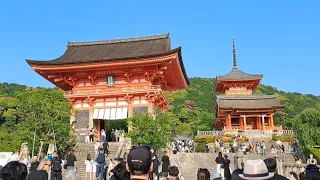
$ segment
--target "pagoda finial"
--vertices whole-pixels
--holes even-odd
[[[237,67],[236,53],[235,42],[234,37],[233,40],[233,66],[234,68]]]

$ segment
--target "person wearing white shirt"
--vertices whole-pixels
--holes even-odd
[[[92,160],[90,154],[88,154],[87,157],[86,161],[85,159],[86,172],[85,176],[85,180],[87,180],[87,176],[89,175],[89,180],[93,180],[93,168],[95,165],[94,161]]]
[[[276,143],[280,148],[282,144],[282,143],[280,139],[279,138],[276,142]]]
[[[313,156],[313,154],[310,154],[310,158],[307,160],[307,164],[310,164],[317,165],[317,161]]]
[[[19,157],[19,152],[17,151],[15,151],[11,156],[9,160],[10,161],[18,161]]]
[[[22,154],[19,160],[19,162],[25,164],[28,168],[29,162],[29,158],[24,154]]]
[[[120,131],[117,129],[115,129],[115,132],[116,142],[119,142]]]
[[[98,148],[99,150],[100,144],[98,140],[95,144],[95,155],[97,155],[99,153]]]

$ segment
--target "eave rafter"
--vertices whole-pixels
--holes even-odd
[[[130,60],[114,62],[113,61],[109,61],[101,63],[84,64],[72,65],[34,65],[32,68],[37,71],[41,73],[42,72],[64,72],[79,71],[83,71],[83,69],[89,70],[108,69],[117,69],[120,67],[126,68],[139,67],[158,65],[170,63],[177,58],[177,54],[172,54],[160,57],[149,58],[137,60]]]

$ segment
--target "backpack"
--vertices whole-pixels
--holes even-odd
[[[96,159],[96,162],[99,164],[105,164],[105,155],[101,153],[99,153]]]

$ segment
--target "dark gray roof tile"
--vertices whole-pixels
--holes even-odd
[[[219,95],[221,96],[217,96],[216,102],[219,108],[228,109],[264,109],[281,108],[283,107],[280,103],[277,97],[278,96],[270,95]]]
[[[223,76],[217,76],[217,80],[225,80],[223,79],[228,80],[226,79],[231,80],[235,80],[248,79],[252,79],[263,78],[263,75],[259,75],[249,74],[242,71],[237,67],[233,67],[231,71],[227,74]]]

